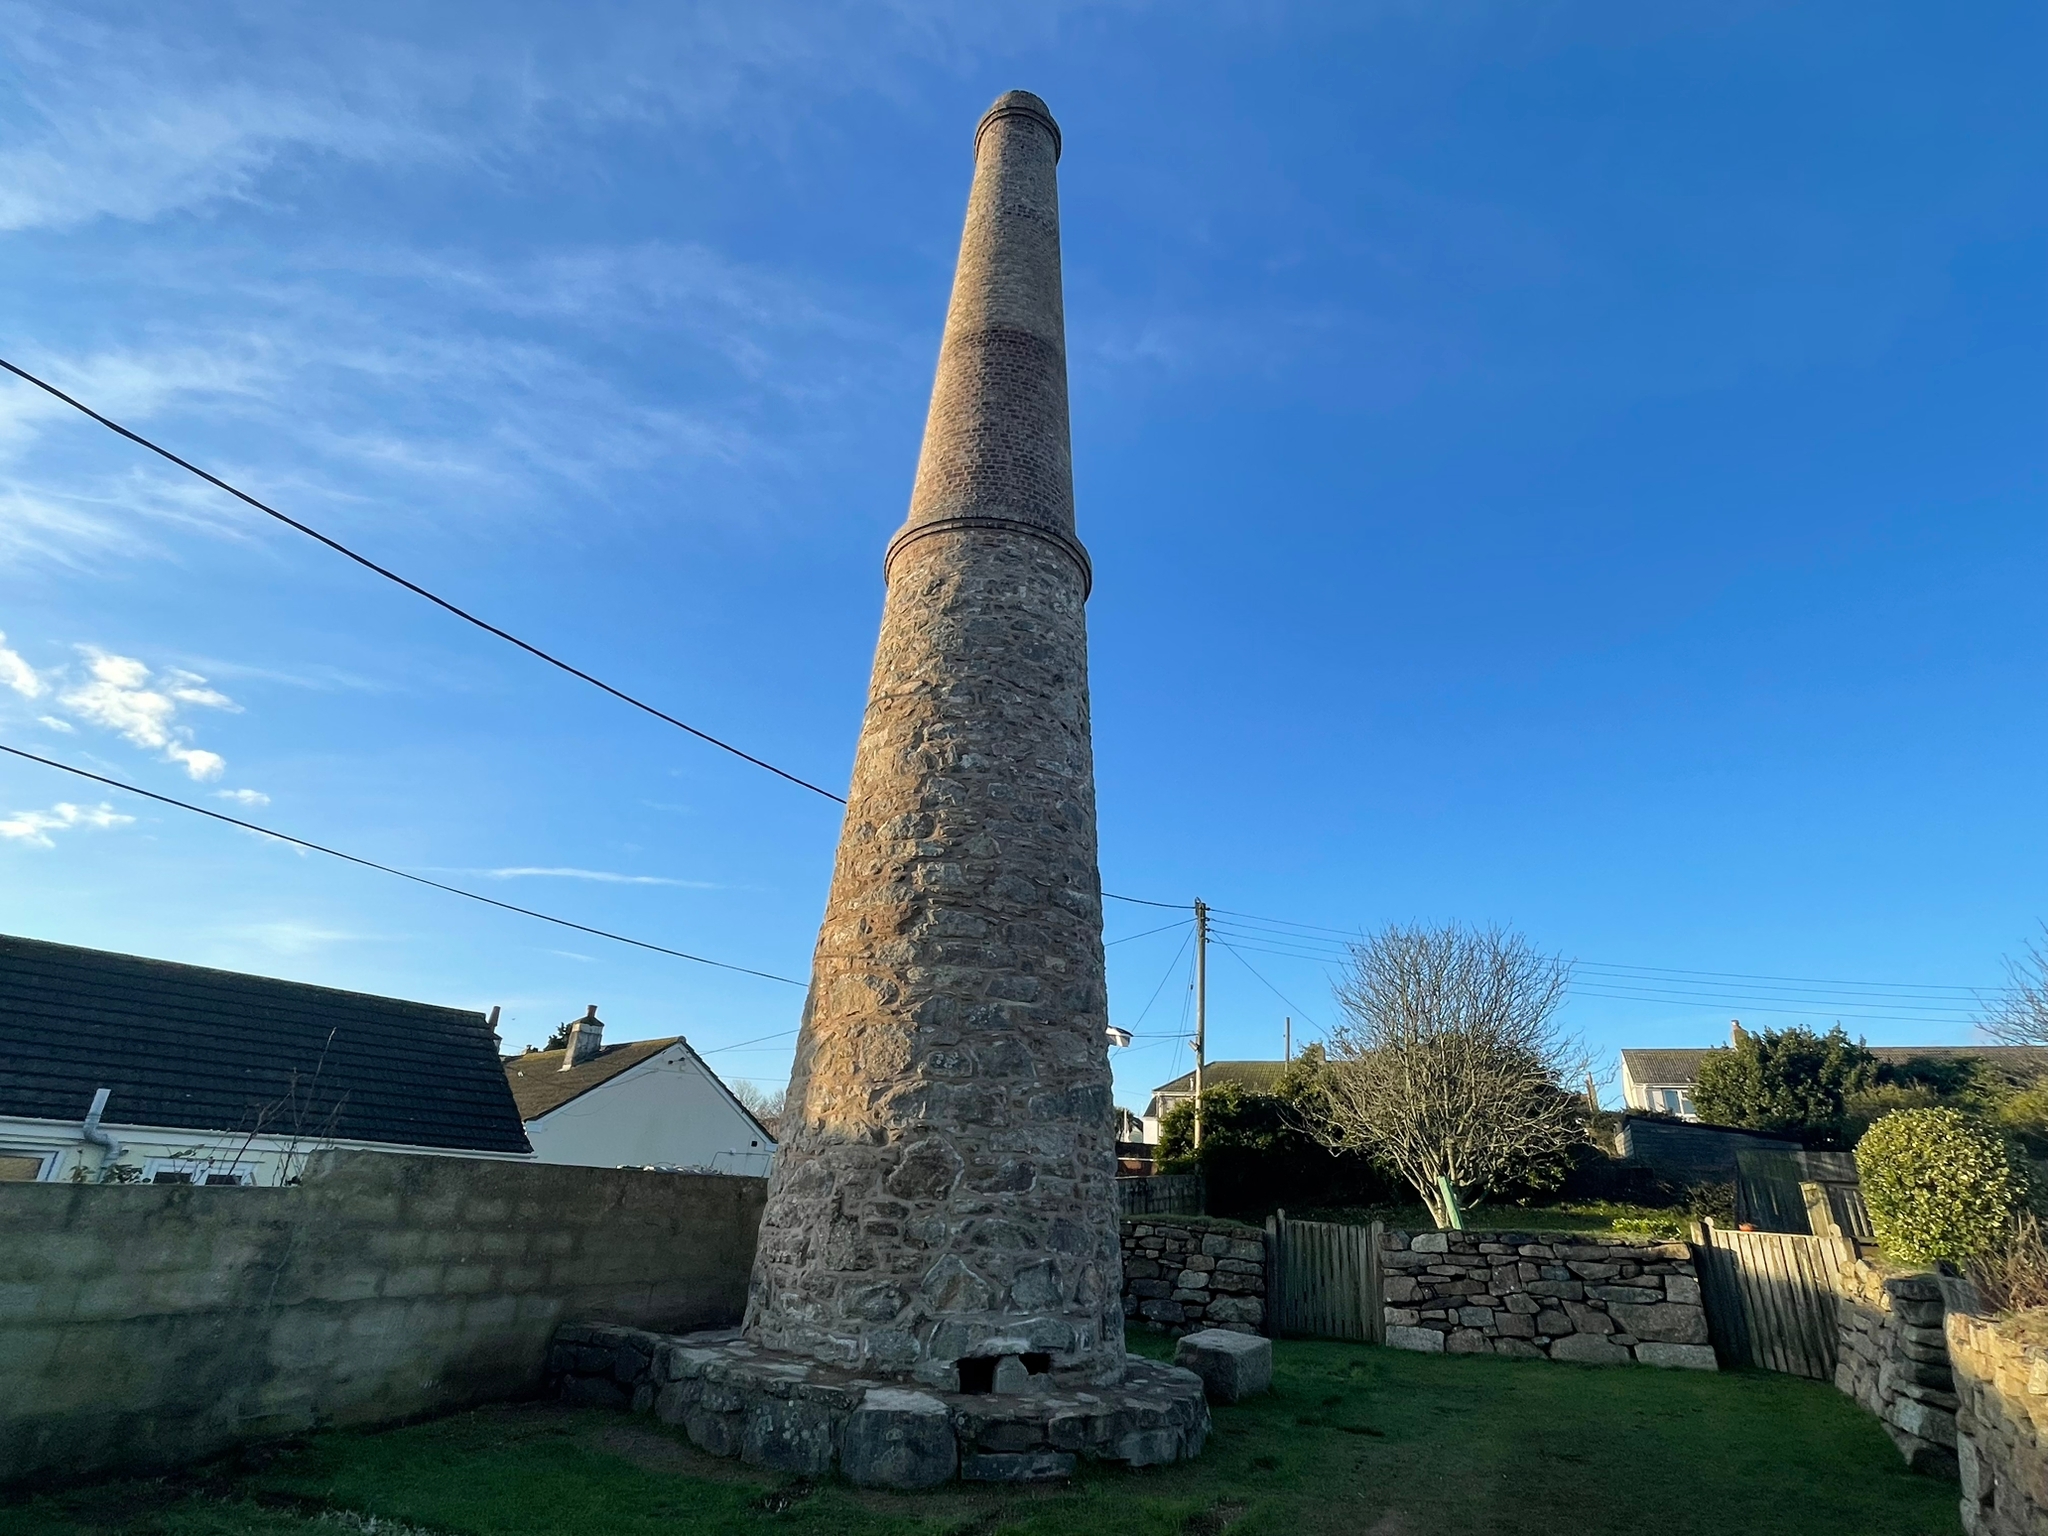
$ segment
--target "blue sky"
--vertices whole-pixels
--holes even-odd
[[[8,6],[0,38],[0,353],[494,620],[805,777],[845,784],[880,605],[879,554],[906,505],[981,109],[1003,88],[1036,89],[1060,116],[1077,498],[1098,578],[1090,609],[1105,887],[1345,932],[1395,919],[1503,922],[1584,965],[1568,1017],[1596,1049],[1725,1039],[1726,1023],[1844,1022],[1875,1042],[1966,1040],[1971,1003],[2044,915],[2044,384],[2042,14],[2036,5],[925,5]],[[767,971],[803,976],[829,873],[838,809],[554,675],[32,393],[0,392],[0,739],[505,899]],[[13,762],[0,765],[0,930],[463,1005],[501,1005],[514,1046],[597,1002],[619,1038],[688,1033],[718,1066],[766,1083],[786,1075],[799,993],[533,924]],[[1262,1056],[1331,1017],[1323,951],[1237,920],[1233,949],[1211,952],[1211,1055]],[[1186,1067],[1184,929],[1110,949],[1122,1102]],[[1144,934],[1177,914],[1111,902],[1109,939]]]

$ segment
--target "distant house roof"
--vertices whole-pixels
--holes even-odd
[[[256,976],[0,935],[0,1115],[82,1121],[97,1088],[112,1089],[104,1117],[110,1124],[266,1134],[522,1154],[531,1150],[498,1062],[496,1043],[484,1014]]]
[[[2025,1046],[1972,1045],[1946,1046],[1873,1046],[1868,1048],[1879,1062],[1896,1066],[1918,1059],[1981,1058],[2008,1070],[2028,1075],[2048,1071],[2048,1048]],[[1701,1062],[1710,1053],[1706,1048],[1625,1050],[1620,1053],[1625,1074],[1637,1083],[1687,1087],[1695,1082]]]
[[[649,1059],[681,1040],[681,1036],[607,1045],[585,1061],[565,1071],[562,1066],[568,1048],[530,1051],[504,1059],[504,1069],[522,1120],[537,1119]]]
[[[738,1110],[771,1143],[777,1138],[732,1092],[719,1076],[689,1047],[685,1037],[667,1037],[602,1047],[588,1059],[564,1071],[562,1065],[568,1048],[529,1051],[502,1059],[505,1075],[523,1121],[538,1119],[676,1045],[682,1045],[706,1076],[722,1090]]]
[[[1206,1063],[1203,1070],[1205,1090],[1232,1083],[1253,1092],[1267,1092],[1277,1085],[1290,1065],[1286,1061],[1245,1060],[1241,1061],[1214,1061]],[[1192,1071],[1155,1088],[1154,1094],[1188,1095],[1194,1093],[1194,1075]]]

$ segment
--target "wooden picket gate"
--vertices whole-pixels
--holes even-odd
[[[1380,1255],[1381,1223],[1359,1226],[1291,1220],[1282,1211],[1267,1219],[1266,1232],[1268,1259],[1267,1331],[1277,1336],[1301,1336],[1384,1343],[1384,1310]]]
[[[1838,1348],[1838,1271],[1855,1256],[1852,1246],[1841,1238],[1725,1229],[1706,1221],[1695,1228],[1694,1249],[1710,1331],[1721,1362],[1832,1381]]]

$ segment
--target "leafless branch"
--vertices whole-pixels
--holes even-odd
[[[1507,1186],[1530,1167],[1562,1156],[1588,1136],[1583,1096],[1576,1090],[1589,1066],[1581,1044],[1557,1028],[1556,1015],[1567,994],[1571,968],[1559,958],[1538,955],[1520,935],[1503,931],[1393,926],[1353,946],[1348,969],[1335,989],[1344,1017],[1331,1033],[1318,1136],[1335,1150],[1364,1150],[1389,1164],[1415,1189],[1440,1225],[1449,1219],[1437,1183],[1445,1176],[1463,1198]]]
[[[2028,944],[2024,960],[2006,960],[2010,986],[2004,993],[1979,1000],[1985,1011],[1976,1023],[1983,1032],[1999,1040],[2016,1045],[2048,1045],[2048,924],[2044,924],[2041,938]]]

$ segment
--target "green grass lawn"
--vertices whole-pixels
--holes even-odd
[[[326,1434],[271,1455],[246,1456],[200,1480],[111,1484],[0,1505],[0,1536],[731,1536],[1376,1536],[1533,1532],[1731,1536],[1928,1536],[1959,1531],[1955,1486],[1909,1474],[1874,1420],[1826,1385],[1786,1377],[1593,1367],[1494,1358],[1426,1356],[1352,1344],[1281,1343],[1275,1393],[1250,1405],[1216,1410],[1214,1435],[1198,1463],[1136,1471],[1088,1465],[1071,1484],[1024,1489],[954,1487],[919,1495],[871,1494],[834,1481],[815,1487],[704,1456],[652,1418],[534,1404],[488,1409],[386,1432]],[[1167,1340],[1133,1337],[1134,1348],[1164,1356]]]

